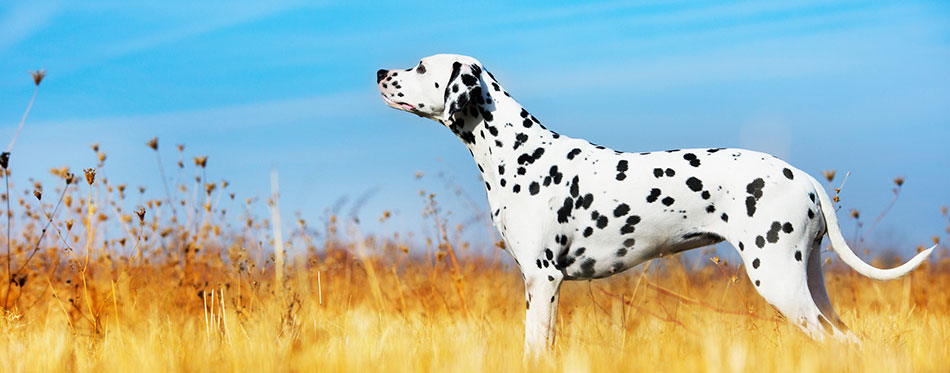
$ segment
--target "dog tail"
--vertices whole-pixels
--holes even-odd
[[[823,187],[818,181],[809,175],[810,180],[814,187],[819,199],[820,208],[826,224],[827,233],[833,249],[846,264],[862,275],[879,280],[888,280],[900,277],[908,273],[920,265],[937,246],[937,244],[919,253],[907,262],[895,268],[887,269],[880,269],[872,266],[860,259],[847,244],[842,236],[834,206]]]

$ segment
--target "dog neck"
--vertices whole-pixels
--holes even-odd
[[[535,117],[531,115],[501,87],[487,71],[483,71],[481,79],[484,83],[479,97],[474,97],[466,107],[452,115],[448,121],[439,121],[459,137],[470,151],[486,184],[489,194],[493,193],[493,188],[512,188],[516,184],[510,183],[515,175],[524,172],[523,168],[541,157],[544,151],[541,144],[549,144],[561,135],[546,129]],[[499,182],[507,176],[508,182]],[[512,164],[505,164],[506,159],[510,162],[517,162]]]

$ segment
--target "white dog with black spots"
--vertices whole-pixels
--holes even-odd
[[[856,256],[843,239],[832,202],[820,184],[810,175],[771,155],[743,149],[716,148],[634,153],[621,152],[549,131],[516,101],[478,61],[468,56],[441,54],[422,59],[414,68],[377,71],[377,83],[383,98],[388,106],[440,122],[456,134],[470,151],[485,183],[492,220],[524,277],[526,298],[525,351],[536,352],[552,342],[561,281],[600,278],[616,274],[653,258],[725,241],[736,247],[755,289],[773,306],[815,340],[827,335],[854,340],[854,336],[835,312],[826,291],[821,268],[820,245],[825,233],[842,261],[867,277],[883,280],[900,277],[921,264],[934,249],[930,247],[895,269],[876,269]]]

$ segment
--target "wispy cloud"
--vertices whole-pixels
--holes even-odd
[[[56,3],[36,2],[16,2],[3,11],[4,15],[0,19],[0,53],[11,47],[27,39],[34,34],[39,31],[50,22],[59,11],[60,7]]]
[[[321,119],[341,117],[351,118],[359,117],[360,110],[342,112],[340,108],[351,107],[356,103],[376,103],[378,95],[365,92],[344,92],[335,94],[256,102],[190,110],[165,112],[153,114],[131,115],[44,121],[32,123],[36,127],[42,127],[51,131],[77,129],[103,131],[137,131],[141,129],[152,131],[156,129],[176,131],[186,130],[190,132],[217,131],[224,129],[236,129],[259,126],[277,126],[284,124]]]
[[[110,41],[100,48],[91,48],[74,60],[62,74],[95,66],[111,60],[147,51],[268,18],[303,6],[302,2],[296,1],[284,2],[198,2],[185,7],[175,3],[141,4],[137,2],[105,5],[101,4],[77,4],[69,11],[93,13],[106,9],[119,17],[128,16],[141,16],[144,12],[167,25],[150,32],[129,37],[121,35],[109,35]]]

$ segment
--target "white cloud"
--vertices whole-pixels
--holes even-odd
[[[5,15],[0,18],[0,52],[1,52],[27,39],[47,25],[50,21],[59,11],[59,6],[54,3],[38,2],[18,2],[14,5],[5,11]]]

